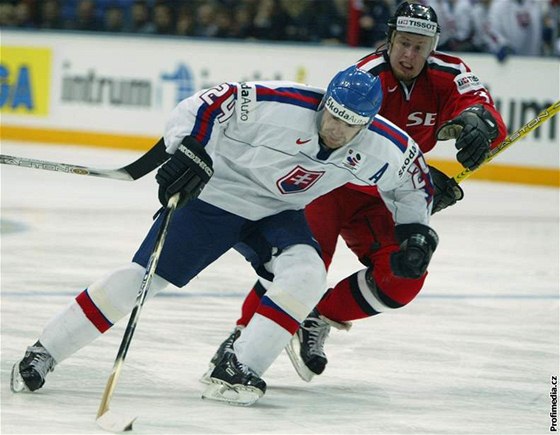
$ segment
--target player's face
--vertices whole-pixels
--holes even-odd
[[[349,124],[339,118],[334,116],[325,108],[321,118],[319,135],[324,145],[330,149],[337,149],[347,144],[364,128],[364,125],[355,125]]]
[[[431,37],[402,32],[395,32],[390,46],[389,55],[391,67],[395,76],[399,81],[410,82],[419,75],[425,64],[427,58],[431,52],[431,48],[433,39]]]

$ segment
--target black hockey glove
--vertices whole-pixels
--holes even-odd
[[[481,105],[475,105],[466,109],[454,119],[443,124],[438,131],[437,136],[438,140],[456,139],[455,147],[460,151],[457,154],[457,160],[466,168],[473,170],[482,164],[489,154],[491,142],[498,136],[498,128],[497,123],[489,111],[488,111]]]
[[[453,205],[464,197],[464,193],[461,187],[457,183],[454,178],[451,178],[433,166],[429,166],[430,171],[435,189],[432,211],[433,214]]]
[[[212,160],[200,143],[190,136],[186,136],[176,151],[167,162],[160,167],[156,175],[156,180],[159,185],[158,197],[161,204],[165,207],[170,197],[179,191],[181,195],[177,208],[182,207],[192,198],[196,198],[213,175]]]
[[[425,225],[424,224],[400,224],[395,227],[395,233],[397,240],[400,244],[400,250],[391,255],[391,268],[394,275],[406,278],[415,279],[420,278],[426,271],[432,255],[436,248],[439,240],[435,231],[431,228]]]

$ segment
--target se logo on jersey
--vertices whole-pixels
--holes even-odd
[[[298,165],[286,175],[278,180],[276,184],[281,193],[284,194],[298,193],[309,189],[324,173],[324,171],[310,171]]]

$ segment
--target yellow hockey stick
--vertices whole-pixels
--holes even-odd
[[[556,102],[540,113],[535,118],[531,120],[509,136],[499,145],[495,148],[491,150],[490,154],[479,167],[473,170],[465,169],[453,177],[458,184],[473,174],[477,170],[491,161],[499,154],[513,144],[534,130],[546,121],[556,115],[560,110],[560,101],[556,101]]]

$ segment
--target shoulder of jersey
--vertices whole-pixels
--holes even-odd
[[[384,142],[388,145],[388,150],[398,155],[404,154],[409,146],[410,140],[409,135],[400,128],[384,117],[380,115],[376,115],[374,119],[368,127],[368,131],[384,138]]]
[[[238,83],[239,89],[252,89],[251,96],[257,102],[275,102],[289,104],[312,109],[315,110],[321,101],[325,91],[324,89],[300,83],[288,81],[263,81],[259,82],[248,82]]]
[[[383,54],[375,52],[365,56],[356,63],[357,67],[374,75],[381,75],[385,71],[389,71],[390,67],[385,58]]]
[[[454,77],[458,75],[470,72],[470,68],[466,65],[462,59],[456,56],[450,55],[446,53],[436,51],[429,56],[427,60],[428,69],[431,74],[445,75]]]

